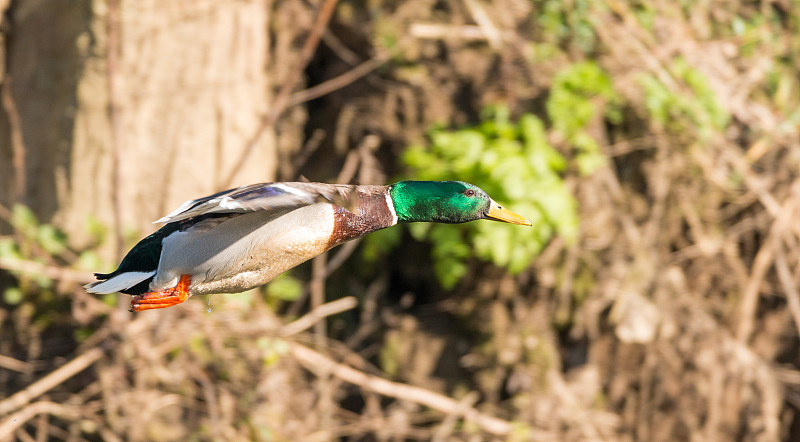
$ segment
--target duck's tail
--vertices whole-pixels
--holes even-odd
[[[156,272],[155,270],[148,272],[124,272],[116,274],[112,273],[107,274],[95,273],[95,276],[100,280],[85,285],[84,287],[87,292],[97,294],[109,294],[117,292],[122,292],[135,286],[154,276]]]

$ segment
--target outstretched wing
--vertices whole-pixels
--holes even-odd
[[[343,207],[353,212],[358,204],[358,193],[353,185],[294,182],[284,182],[282,183],[263,183],[247,185],[183,203],[178,209],[155,222],[158,223],[170,223],[207,214],[218,213],[240,213],[257,211],[296,208],[320,202],[329,202]]]

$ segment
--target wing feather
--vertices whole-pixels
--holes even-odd
[[[358,206],[358,193],[355,185],[295,182],[285,182],[283,183],[262,183],[248,185],[214,194],[206,197],[185,202],[176,210],[155,222],[158,223],[170,223],[207,214],[218,213],[239,213],[269,210],[297,208],[320,202],[327,202],[341,206],[352,212]]]

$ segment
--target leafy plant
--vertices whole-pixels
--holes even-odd
[[[0,239],[0,258],[23,261],[28,260],[43,264],[47,264],[41,255],[56,255],[66,250],[65,236],[48,225],[40,225],[30,209],[22,205],[15,205],[12,209],[10,221],[12,227],[16,233],[16,238],[10,237]],[[50,296],[49,290],[52,285],[52,280],[44,275],[34,275],[13,271],[9,272],[18,279],[18,287],[6,287],[3,291],[3,301],[10,305],[15,305],[23,302],[25,292],[37,286],[41,289],[41,295]]]
[[[63,265],[68,262],[86,269],[97,268],[100,264],[100,257],[91,249],[76,253],[69,248],[66,234],[53,226],[40,222],[29,208],[18,203],[12,208],[9,222],[15,234],[7,237],[0,237],[0,257],[12,262],[31,263],[43,265]],[[53,280],[45,274],[12,270],[8,271],[16,278],[16,286],[0,287],[3,301],[10,305],[16,305],[28,300],[48,302],[54,297]],[[90,220],[87,228],[92,236],[98,243],[102,240],[103,232],[95,221]],[[27,295],[36,294],[36,298],[30,299]]]
[[[556,232],[570,241],[576,237],[578,221],[575,202],[560,175],[567,168],[567,160],[548,143],[544,124],[537,116],[524,114],[518,122],[511,122],[507,108],[489,110],[484,122],[477,126],[454,130],[437,129],[430,132],[431,146],[412,146],[403,156],[403,161],[411,170],[414,177],[421,180],[441,180],[457,178],[477,184],[508,208],[529,218],[533,223],[533,228],[515,228],[491,222],[478,222],[454,226],[422,223],[409,225],[412,236],[420,240],[426,239],[432,242],[435,272],[445,288],[452,288],[466,273],[468,259],[475,258],[486,260],[516,273],[526,268]]]
[[[570,65],[556,74],[546,106],[547,113],[552,123],[553,129],[561,133],[568,143],[577,149],[575,157],[580,173],[586,175],[591,173],[605,162],[606,158],[601,152],[598,144],[585,130],[592,121],[600,116],[614,123],[618,123],[623,119],[619,108],[620,98],[614,89],[611,79],[596,63],[589,61]]]
[[[476,258],[491,262],[515,273],[525,269],[556,232],[571,242],[576,235],[578,222],[574,200],[561,177],[571,163],[548,142],[549,133],[542,120],[531,114],[523,114],[517,122],[511,121],[508,108],[498,107],[487,110],[482,124],[457,130],[433,129],[429,134],[431,144],[427,146],[417,145],[409,148],[402,158],[415,179],[428,180],[459,179],[477,184],[512,210],[531,218],[533,229],[513,229],[494,223],[473,223],[457,226],[413,224],[408,227],[415,240],[431,240],[435,272],[444,288],[452,288],[466,273],[468,259]],[[622,120],[621,100],[609,75],[593,62],[587,61],[567,66],[554,77],[546,108],[552,131],[574,149],[574,164],[582,175],[590,174],[607,161],[596,141],[586,130],[598,117],[616,124]],[[387,230],[368,237],[365,242],[364,255],[369,261],[399,241],[398,230]]]
[[[670,65],[670,72],[673,78],[681,82],[686,86],[677,90],[673,90],[652,74],[644,74],[639,76],[638,81],[644,92],[645,98],[645,105],[652,118],[657,125],[665,129],[676,133],[681,132],[688,128],[692,128],[697,132],[701,139],[707,139],[715,132],[725,127],[729,120],[729,115],[719,103],[714,92],[711,88],[705,75],[690,66],[682,58],[678,58]]]
[[[584,53],[588,53],[596,48],[597,40],[592,22],[590,18],[592,6],[592,2],[585,0],[576,0],[572,2],[566,2],[555,0],[538,0],[534,2],[538,10],[537,20],[541,30],[542,38],[557,44],[570,44]]]

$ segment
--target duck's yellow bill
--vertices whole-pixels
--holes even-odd
[[[524,217],[508,210],[499,205],[493,200],[491,200],[490,208],[486,215],[487,220],[488,219],[520,225],[525,225],[529,226],[532,225],[531,221]]]

